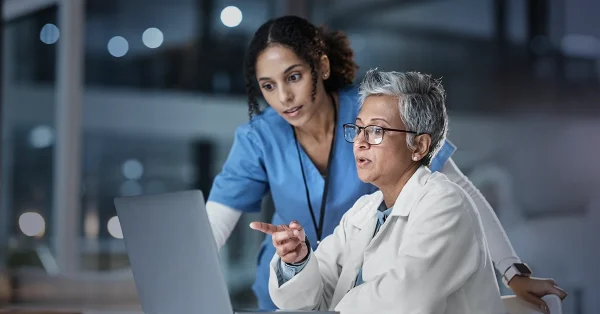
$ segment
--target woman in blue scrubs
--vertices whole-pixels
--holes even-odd
[[[271,223],[277,226],[296,219],[304,228],[314,251],[322,238],[332,233],[343,215],[360,196],[374,192],[376,188],[358,180],[352,149],[344,140],[343,123],[354,122],[358,112],[358,90],[352,86],[357,68],[348,39],[343,34],[318,28],[299,17],[286,16],[269,21],[257,29],[248,51],[246,61],[246,79],[248,88],[250,121],[236,129],[233,145],[221,172],[215,179],[206,205],[216,242],[219,248],[225,243],[243,212],[260,212],[263,197],[270,190],[275,207]],[[458,169],[450,157],[455,148],[448,142],[434,158],[430,167],[432,171],[440,171],[465,189],[472,197],[480,213],[494,262],[500,274],[508,274],[506,280],[516,294],[543,308],[542,296],[552,292],[564,298],[565,293],[550,280],[529,278],[527,266],[521,263],[492,209],[479,192]],[[261,309],[275,309],[268,292],[269,262],[275,253],[268,234],[260,246],[256,278],[253,288]],[[270,106],[261,112],[256,98],[259,91]]]

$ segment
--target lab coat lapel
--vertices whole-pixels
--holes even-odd
[[[422,197],[422,189],[432,175],[431,171],[426,166],[420,166],[417,170],[405,185],[395,201],[392,212],[391,211],[390,216],[399,216],[408,217],[411,211]]]
[[[355,227],[360,229],[356,235],[352,236],[351,240],[348,244],[348,256],[345,261],[342,272],[340,275],[332,301],[332,306],[335,306],[352,287],[354,283],[359,270],[363,263],[364,254],[373,237],[376,226],[376,211],[378,207],[383,200],[382,193],[380,197],[376,197],[365,205],[362,210],[357,213],[349,223]]]

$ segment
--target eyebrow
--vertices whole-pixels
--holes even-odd
[[[295,68],[299,66],[301,66],[301,64],[296,64],[292,65],[285,69],[283,73],[286,74],[291,71]],[[257,80],[261,81],[264,80],[269,80],[269,78],[267,77],[261,77]]]
[[[388,121],[383,118],[374,118],[370,120],[375,121],[382,121],[389,125],[391,125]]]
[[[389,125],[391,125],[388,121],[383,118],[372,118],[371,121],[380,121],[384,122]],[[358,117],[357,116],[356,121],[361,121],[362,123],[362,120]]]

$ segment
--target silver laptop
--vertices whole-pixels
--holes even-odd
[[[147,314],[185,313],[214,314],[251,313],[264,313],[269,311],[259,310],[233,311],[225,279],[220,265],[218,252],[206,212],[203,194],[198,190],[171,193],[117,198],[114,200],[142,309]],[[333,314],[338,312],[296,311],[285,311],[277,310],[279,314],[308,312]]]

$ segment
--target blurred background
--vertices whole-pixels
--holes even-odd
[[[551,277],[570,294],[564,303],[566,314],[600,313],[600,97],[600,0],[583,0],[144,0],[3,0],[2,5],[1,47],[0,246],[0,306],[11,305],[139,309],[139,303],[113,202],[113,197],[199,188],[207,195],[215,175],[219,172],[231,146],[235,128],[248,120],[243,75],[243,55],[255,30],[268,19],[290,13],[347,33],[361,68],[357,80],[372,66],[387,70],[415,70],[441,77],[447,90],[451,141],[459,147],[453,158],[493,205],[519,256],[533,268],[535,277]],[[252,220],[270,217],[272,207],[267,197],[262,213],[243,217],[221,254],[234,307],[253,307],[257,304],[250,289],[254,277],[257,249],[262,237],[245,226]]]

